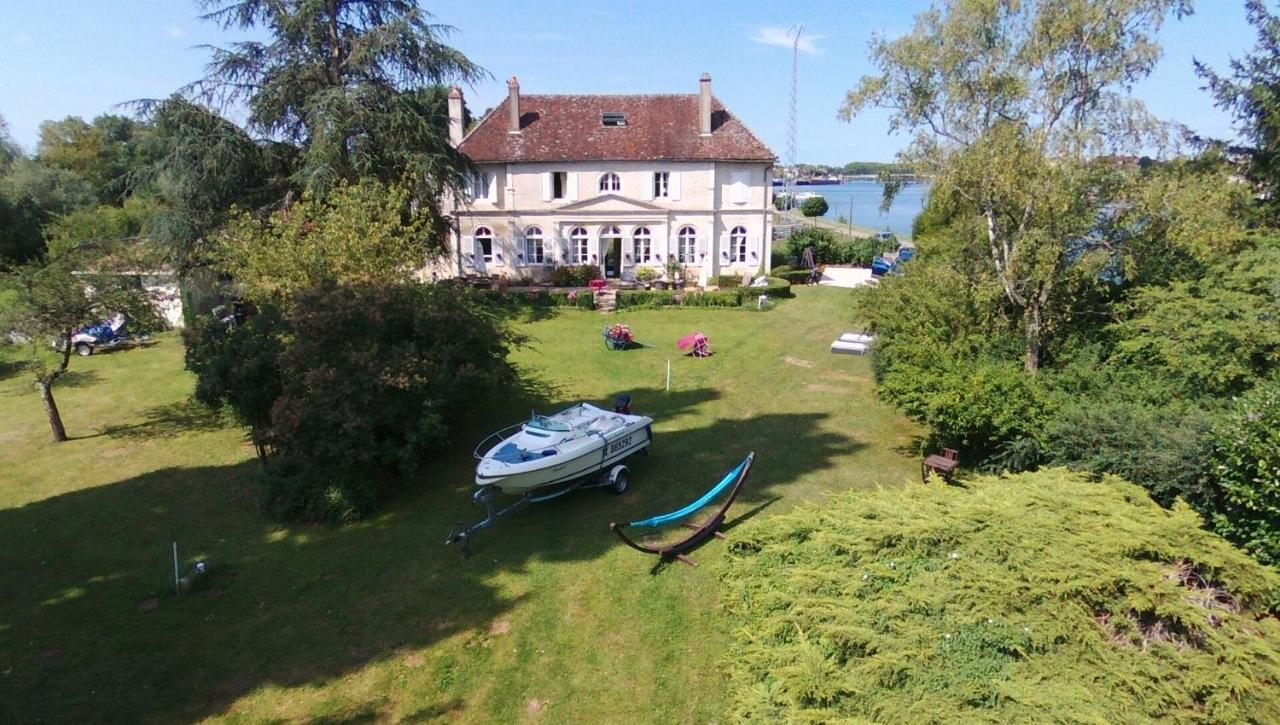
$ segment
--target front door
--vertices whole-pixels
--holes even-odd
[[[606,238],[601,241],[605,244],[604,255],[604,269],[605,277],[611,279],[620,277],[621,273],[621,239],[618,237]]]

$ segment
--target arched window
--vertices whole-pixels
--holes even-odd
[[[633,232],[633,251],[636,264],[647,264],[651,263],[652,259],[651,234],[649,228],[640,225]]]
[[[532,265],[543,265],[546,259],[543,232],[539,226],[530,226],[525,231],[525,256],[527,264]]]
[[[678,244],[678,260],[682,263],[695,263],[697,260],[697,234],[695,229],[690,226],[685,226],[680,229],[677,234]]]
[[[729,239],[729,248],[728,253],[730,263],[746,263],[747,259],[747,232],[745,227],[741,226],[737,226],[732,229]]]
[[[589,238],[587,230],[582,227],[576,227],[571,230],[569,237],[570,239],[570,252],[573,263],[578,264],[586,263],[588,258],[589,242]]]
[[[601,175],[599,181],[599,190],[601,193],[616,192],[620,191],[620,178],[616,173],[608,172]]]
[[[491,263],[493,260],[494,244],[494,238],[491,229],[482,225],[474,230],[474,252],[477,260],[481,260],[485,263]]]

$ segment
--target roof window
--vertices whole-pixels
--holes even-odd
[[[602,114],[602,125],[607,126],[626,126],[627,122],[625,113],[619,112],[606,112]]]

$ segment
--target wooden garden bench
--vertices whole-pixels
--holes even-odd
[[[934,471],[945,480],[950,482],[959,464],[958,451],[954,449],[944,448],[941,455],[937,454],[932,454],[924,458],[922,462],[922,481],[927,482],[929,471]]]

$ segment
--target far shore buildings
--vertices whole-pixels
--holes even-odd
[[[471,183],[470,198],[456,201],[449,274],[544,278],[557,265],[598,265],[606,278],[633,280],[638,269],[648,267],[659,273],[675,258],[688,279],[710,279],[723,274],[750,274],[769,269],[771,245],[771,174],[776,155],[712,94],[710,76],[702,75],[698,93],[651,95],[521,95],[517,79],[509,79],[509,97],[463,136],[463,92],[455,87],[449,95],[450,139],[482,172]]]

